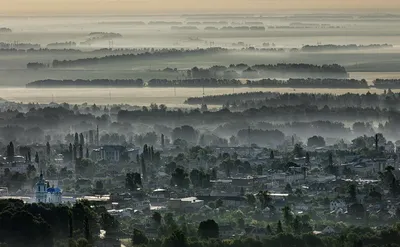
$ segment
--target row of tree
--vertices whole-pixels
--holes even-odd
[[[220,52],[226,52],[229,50],[222,48],[208,48],[206,49],[185,50],[183,49],[168,49],[152,50],[151,52],[147,52],[136,54],[106,55],[108,56],[89,58],[85,58],[73,60],[55,60],[51,63],[53,68],[64,68],[82,66],[101,64],[104,64],[112,62],[130,61],[134,60],[151,59],[158,59],[168,57],[193,55],[202,54],[212,54]]]
[[[384,90],[383,94],[372,93],[368,92],[364,94],[355,93],[337,94],[304,93],[289,93],[267,92],[252,92],[218,95],[212,95],[201,97],[193,97],[189,98],[184,102],[187,104],[200,104],[221,105],[237,110],[242,110],[250,108],[255,108],[263,106],[270,106],[268,107],[286,105],[305,105],[318,106],[320,109],[326,105],[330,107],[345,107],[350,105],[354,107],[358,107],[363,108],[368,107],[391,108],[400,108],[400,103],[398,103],[400,98],[400,93],[394,93],[389,89],[388,91]]]
[[[315,79],[309,78],[307,79],[290,79],[286,80],[268,79],[264,79],[255,81],[247,80],[245,85],[251,87],[266,87],[277,88],[281,87],[300,88],[369,88],[367,81],[363,79],[362,80],[350,79]]]
[[[29,83],[25,86],[30,88],[53,87],[143,87],[144,83],[142,79],[118,79],[114,80],[106,79],[82,80],[83,79],[71,80],[58,80],[49,79],[45,80],[40,80]],[[38,68],[34,64],[29,67],[32,68]]]
[[[194,67],[187,71],[187,77],[192,78],[216,78],[220,77],[229,78],[237,78],[241,77],[250,78],[258,78],[267,76],[271,78],[283,78],[287,77],[302,78],[347,78],[348,76],[346,69],[344,67],[337,64],[325,64],[320,66],[318,65],[298,63],[300,64],[289,63],[267,64],[258,64],[253,66],[241,63],[242,64],[231,64],[229,67],[217,65],[209,68],[202,68]]]

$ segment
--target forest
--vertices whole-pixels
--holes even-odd
[[[45,80],[35,81],[27,84],[26,87],[36,88],[47,87],[143,87],[144,83],[142,79],[122,79],[110,80],[106,79],[84,80],[53,80],[47,79],[49,80]]]

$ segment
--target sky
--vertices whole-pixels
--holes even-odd
[[[98,0],[0,0],[0,15],[46,15],[69,14],[136,14],[159,13],[185,13],[208,12],[252,12],[256,11],[257,13],[268,12],[276,10],[342,10],[356,9],[360,10],[367,9],[373,11],[383,11],[396,10],[400,9],[400,0],[199,0]]]

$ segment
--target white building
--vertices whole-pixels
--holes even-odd
[[[49,187],[49,183],[48,182],[44,180],[43,175],[41,172],[39,180],[36,184],[35,187],[35,199],[36,203],[46,203],[61,204],[62,202],[62,193],[61,189],[52,187]]]
[[[97,149],[93,150],[93,151],[96,155],[98,160],[105,160],[111,162],[119,162],[122,154],[126,151],[126,148],[124,146],[118,145],[105,145]]]

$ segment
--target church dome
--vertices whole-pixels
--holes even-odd
[[[57,188],[48,188],[47,191],[49,193],[61,193],[61,189],[56,187]]]

